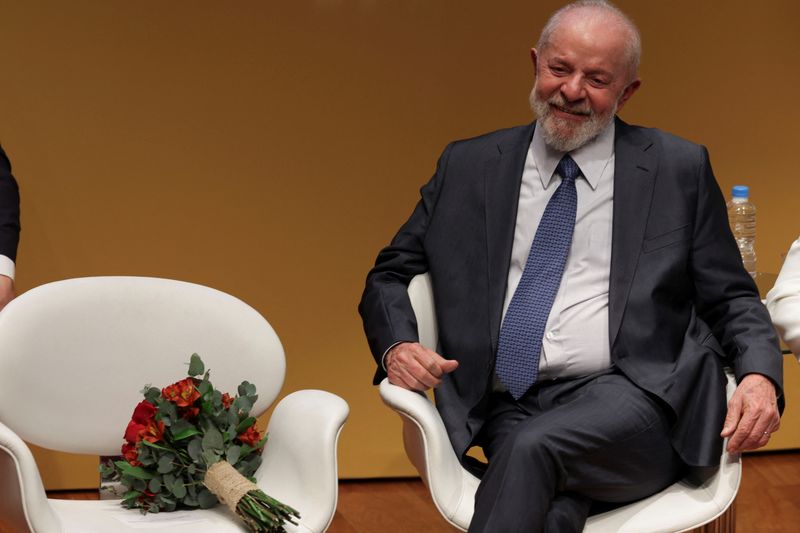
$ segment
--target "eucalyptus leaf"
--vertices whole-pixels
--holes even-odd
[[[220,453],[222,452],[224,443],[222,434],[214,425],[207,428],[202,440],[202,447],[204,451],[214,451]]]
[[[238,396],[234,402],[234,407],[240,412],[245,413],[249,413],[252,408],[253,404],[251,400],[247,397],[243,396]]]
[[[226,454],[226,461],[232,465],[236,466],[235,465],[239,460],[241,452],[241,447],[236,445],[232,445],[227,449]]]
[[[161,395],[161,389],[154,387],[146,386],[145,390],[143,390],[144,398],[151,404],[155,405],[157,401]]]
[[[213,451],[214,450],[205,450],[202,454],[203,460],[206,465],[211,465],[219,461],[221,457],[221,454]]]
[[[187,492],[185,485],[181,479],[177,479],[173,484],[171,492],[176,498],[181,499],[185,497]]]
[[[159,459],[158,464],[157,471],[161,474],[165,474],[173,471],[175,466],[174,463],[175,457],[171,454],[166,454]]]
[[[205,370],[205,367],[203,361],[197,353],[193,353],[190,358],[189,370],[188,371],[188,376],[193,377],[203,374]]]
[[[202,440],[199,436],[190,441],[187,447],[187,451],[193,462],[197,462],[201,460],[202,454]]]
[[[152,478],[148,484],[148,490],[152,493],[159,493],[161,489],[161,482],[159,478]]]
[[[203,488],[198,494],[198,503],[201,508],[207,509],[212,507],[218,503],[217,497],[207,489]]]

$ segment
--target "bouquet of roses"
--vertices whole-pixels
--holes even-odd
[[[143,513],[175,510],[179,508],[209,508],[221,501],[240,517],[253,532],[282,532],[285,521],[297,524],[298,512],[266,495],[254,483],[252,477],[261,463],[261,455],[267,436],[260,433],[249,413],[257,398],[255,386],[246,381],[239,385],[236,398],[214,389],[200,356],[193,354],[190,359],[188,377],[162,389],[147,385],[142,391],[145,399],[137,405],[125,432],[125,442],[122,446],[122,459],[100,466],[104,481],[118,481],[127,489],[121,504],[128,508],[139,508]]]

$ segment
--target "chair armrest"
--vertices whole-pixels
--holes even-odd
[[[3,524],[15,531],[31,531],[42,532],[61,531],[60,523],[47,502],[46,495],[35,460],[29,448],[12,430],[0,422],[0,495],[0,515],[3,519]]]
[[[479,480],[463,469],[454,451],[441,418],[436,408],[426,395],[410,391],[389,383],[388,379],[384,379],[379,386],[380,395],[385,404],[400,415],[404,423],[403,435],[406,453],[429,488],[435,504],[444,517],[454,525],[464,529],[471,519],[474,496]]]
[[[338,494],[337,445],[339,435],[349,413],[347,402],[335,395],[321,390],[303,390],[290,394],[278,403],[268,424],[269,438],[263,456],[263,462],[256,475],[258,485],[270,495],[294,507],[301,513],[302,523],[312,531],[324,531],[330,523],[335,512]]]

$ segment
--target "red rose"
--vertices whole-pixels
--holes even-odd
[[[149,425],[145,426],[144,430],[140,434],[141,439],[145,440],[152,443],[158,442],[162,439],[164,430],[164,423],[160,421],[153,420]]]
[[[195,386],[194,379],[190,377],[173,384],[163,389],[162,392],[163,397],[181,407],[189,407],[201,396]]]
[[[127,442],[132,444],[137,443],[143,438],[151,442],[155,442],[160,439],[163,432],[164,423],[155,421],[156,407],[143,399],[136,407],[129,423],[126,429],[124,437]]]
[[[254,424],[242,433],[238,435],[238,439],[243,443],[248,445],[252,447],[258,444],[258,443],[263,437]]]
[[[145,428],[145,426],[141,424],[136,423],[135,421],[131,420],[128,425],[125,432],[124,439],[129,443],[137,443],[140,439],[140,435]]]
[[[141,466],[141,464],[138,460],[138,448],[135,444],[129,443],[123,443],[121,451],[123,457],[127,462],[133,466]]]
[[[156,413],[156,407],[152,404],[145,400],[142,400],[136,407],[132,416],[132,420],[139,424],[146,424],[153,419]]]
[[[222,398],[222,403],[224,408],[227,409],[233,404],[234,399],[227,393],[223,393]]]

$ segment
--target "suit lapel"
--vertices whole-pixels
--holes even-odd
[[[497,145],[497,153],[487,161],[484,174],[485,182],[485,195],[488,280],[488,310],[493,354],[496,351],[511,255],[522,175],[528,149],[534,130],[534,123],[528,127],[523,128],[512,138]]]
[[[644,234],[652,200],[655,178],[658,164],[656,150],[651,141],[640,131],[617,119],[616,125],[612,247],[609,293],[609,331],[612,350],[621,324],[622,318],[641,250]]]

